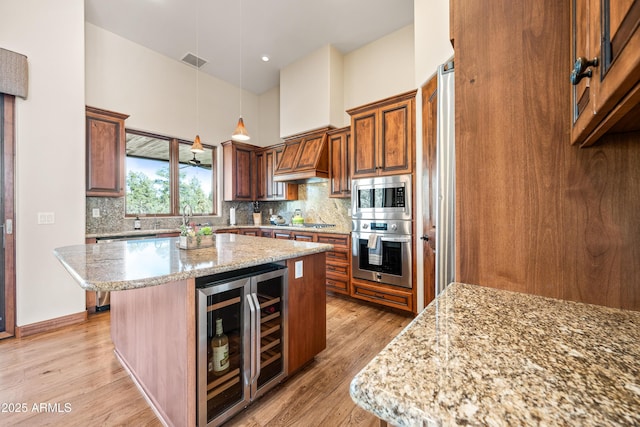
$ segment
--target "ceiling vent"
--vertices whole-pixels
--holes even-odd
[[[201,67],[209,61],[207,61],[198,57],[195,55],[191,53],[187,53],[181,60],[186,63],[192,66],[199,68]]]

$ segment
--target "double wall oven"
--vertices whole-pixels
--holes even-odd
[[[412,288],[412,212],[411,175],[396,175],[382,177],[355,179],[352,183],[352,277],[407,288]]]

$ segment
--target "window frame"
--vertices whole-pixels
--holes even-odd
[[[191,146],[193,142],[188,141],[173,137],[135,129],[125,128],[125,135],[129,133],[137,135],[160,139],[165,141],[169,141],[169,151],[170,209],[170,213],[148,213],[144,216],[163,217],[178,217],[182,215],[182,211],[179,205],[179,169],[180,165],[179,158],[179,144]],[[194,213],[193,216],[199,217],[216,216],[218,212],[218,187],[217,146],[212,145],[202,142],[203,147],[211,150],[212,161],[211,172],[212,198],[212,213]],[[133,218],[138,215],[134,213],[127,213],[126,204],[126,193],[124,198],[125,204],[125,218]],[[125,164],[126,162],[126,136],[125,138]],[[125,168],[125,184],[126,182],[126,166]]]

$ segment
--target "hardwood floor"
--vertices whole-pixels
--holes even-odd
[[[0,340],[0,425],[40,426],[45,425],[84,426],[89,425],[112,426],[116,425],[157,426],[161,424],[141,394],[115,357],[110,335],[109,312],[94,315],[85,323],[21,339]],[[327,348],[311,363],[226,423],[225,426],[378,426],[377,419],[354,404],[349,395],[349,382],[412,318],[345,299],[327,296]]]

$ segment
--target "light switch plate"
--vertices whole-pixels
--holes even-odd
[[[303,261],[301,260],[295,262],[295,273],[294,277],[296,278],[300,278],[303,277]]]
[[[42,225],[54,224],[55,222],[55,213],[53,212],[38,212],[37,217],[37,224]]]
[[[93,208],[92,210],[92,214],[93,218],[99,218],[100,216],[100,209],[98,208]]]

